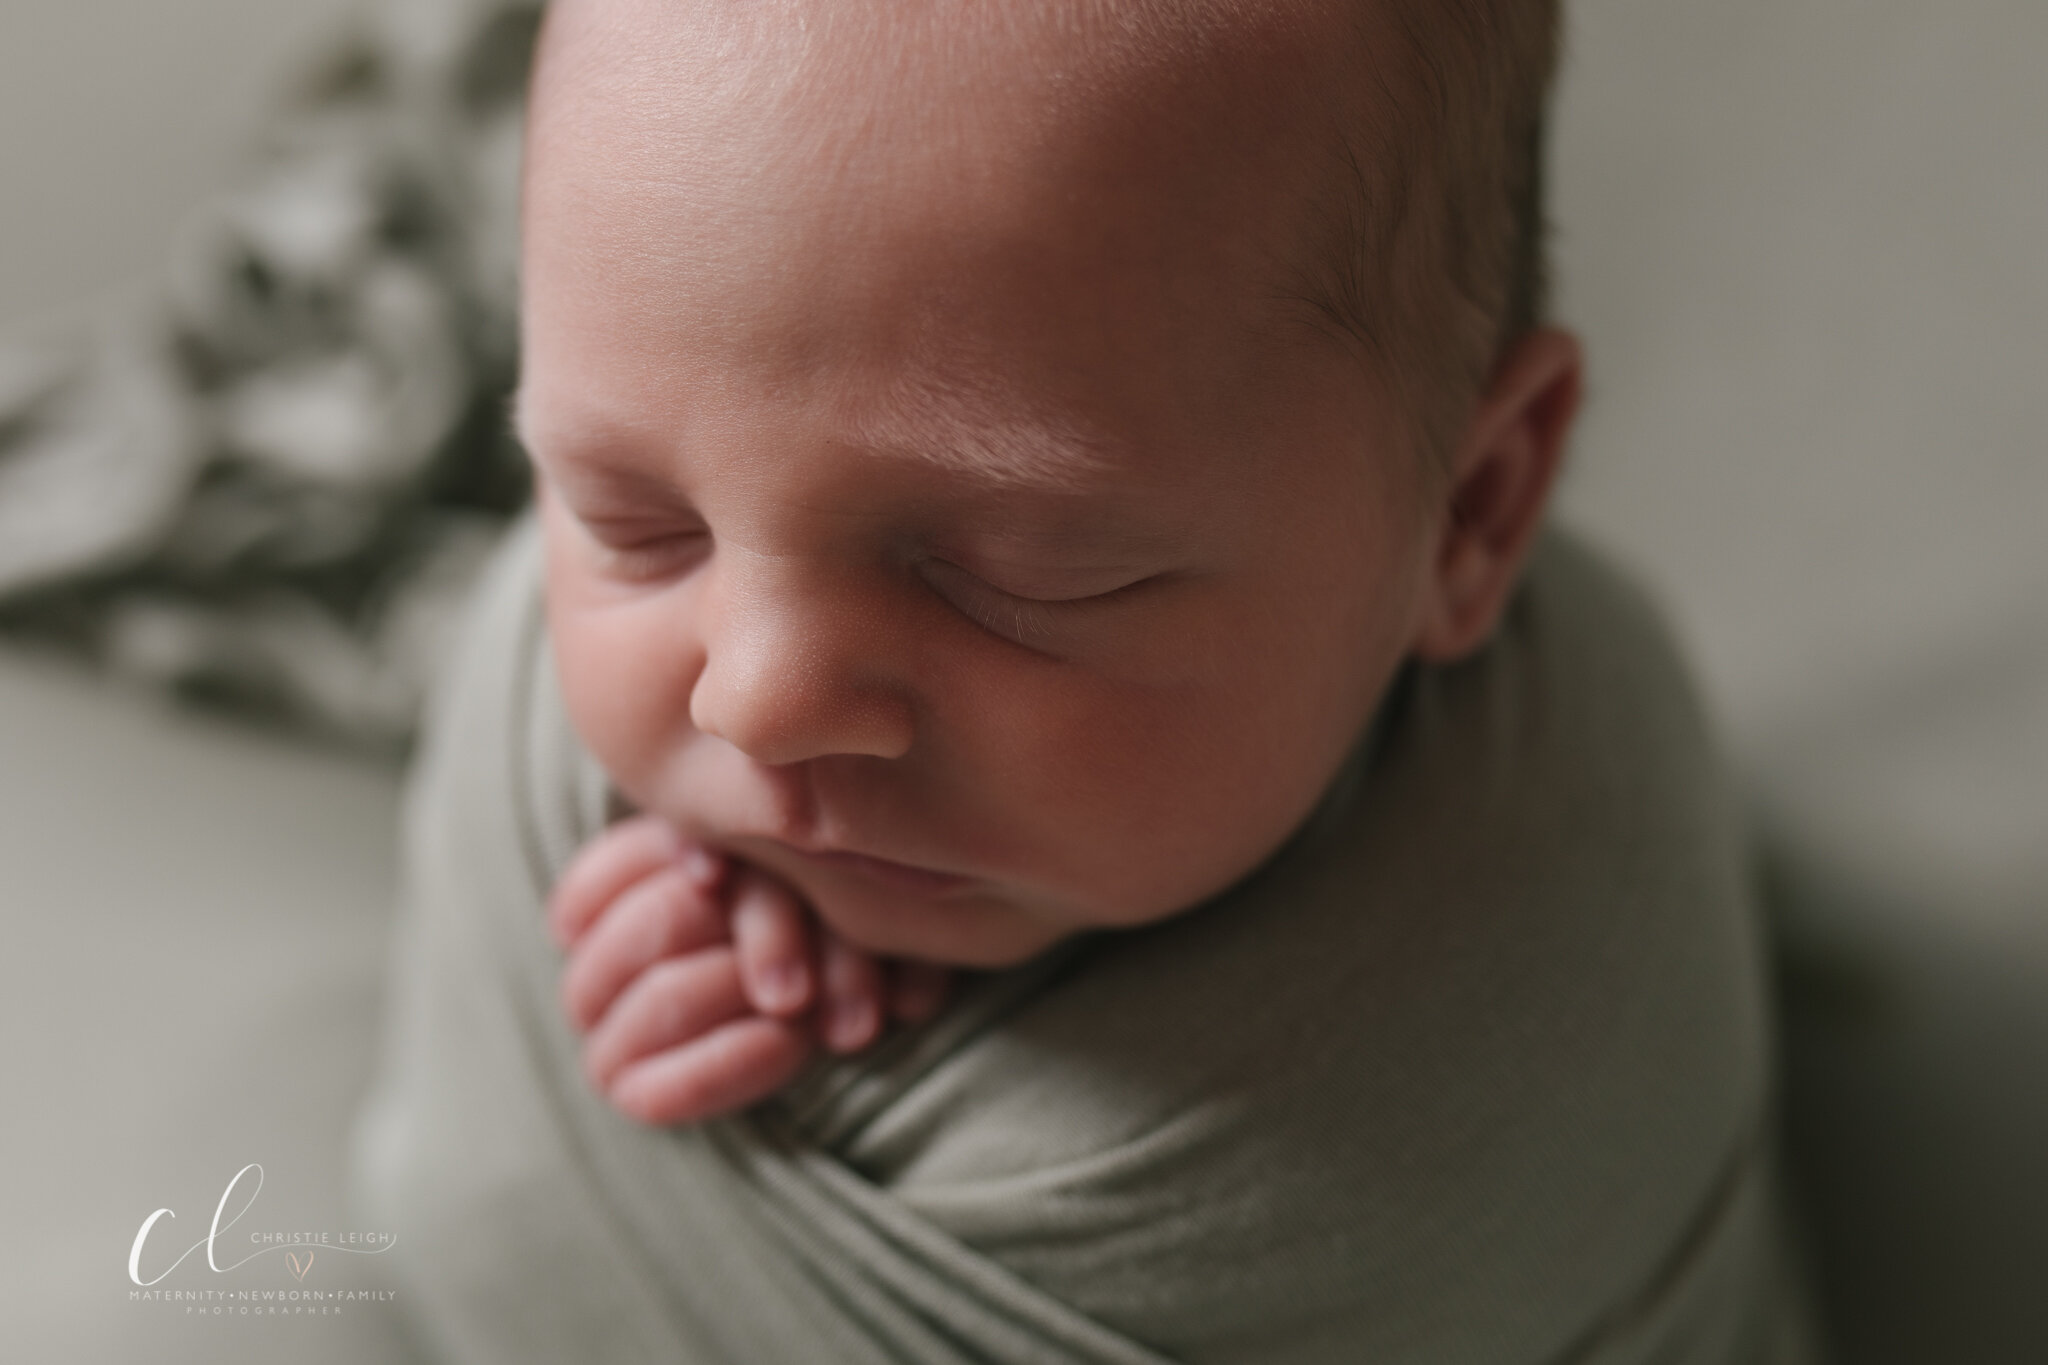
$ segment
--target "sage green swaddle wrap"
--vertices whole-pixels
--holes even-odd
[[[1313,820],[1261,870],[1210,904],[1147,930],[1090,937],[1019,970],[973,977],[942,1018],[854,1060],[822,1064],[782,1096],[741,1116],[681,1129],[638,1127],[586,1089],[556,996],[561,965],[541,912],[556,870],[603,822],[606,781],[569,731],[546,655],[532,524],[511,540],[478,605],[459,669],[442,695],[409,810],[409,878],[384,1070],[357,1137],[365,1225],[396,1232],[402,1292],[435,1350],[461,1361],[869,1362],[1715,1362],[1800,1359],[1798,1303],[1779,1257],[1764,1116],[1768,1064],[1758,945],[1729,798],[1684,680],[1651,616],[1605,569],[1555,535],[1544,544],[1500,637],[1471,664],[1410,672]]]

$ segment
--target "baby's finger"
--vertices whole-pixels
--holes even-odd
[[[634,978],[662,959],[693,952],[726,939],[723,908],[682,869],[668,866],[627,889],[585,934],[571,952],[562,980],[561,1000],[573,1025],[580,1030],[590,1028]]]
[[[760,1013],[786,1018],[798,1015],[811,1004],[814,981],[810,963],[811,947],[807,913],[786,886],[751,869],[741,874],[733,892],[731,926],[742,982],[749,999]]]
[[[654,963],[625,988],[587,1035],[581,1058],[589,1083],[606,1093],[620,1072],[632,1062],[692,1040],[733,1019],[751,1013],[741,990],[733,950],[723,945]]]
[[[794,1076],[808,1056],[811,1043],[800,1025],[750,1014],[717,1027],[699,1039],[634,1062],[618,1074],[607,1093],[614,1104],[630,1116],[650,1124],[688,1123],[743,1108],[775,1092]]]
[[[952,971],[934,964],[904,959],[891,962],[887,972],[888,1014],[898,1021],[911,1024],[922,1023],[934,1017],[944,1005],[951,991]]]
[[[880,969],[872,956],[829,933],[824,936],[823,952],[824,1006],[822,1034],[825,1045],[836,1052],[849,1053],[867,1046],[879,1034],[882,1021],[882,986]]]
[[[548,917],[550,930],[557,944],[565,948],[573,944],[607,907],[631,885],[667,866],[679,866],[693,880],[711,889],[723,873],[723,860],[709,850],[685,839],[659,818],[642,815],[615,824],[585,844],[562,874],[549,898]]]

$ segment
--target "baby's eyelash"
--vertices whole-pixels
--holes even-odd
[[[993,632],[1026,644],[1050,634],[1053,626],[1049,604],[1014,596],[992,586],[983,584],[988,599],[972,602],[966,609],[971,619]]]
[[[926,560],[922,575],[936,594],[982,629],[1028,648],[1039,648],[1088,609],[1119,600],[1144,579],[1106,591],[1073,598],[1042,599],[1023,596],[995,586],[971,571],[944,560]]]

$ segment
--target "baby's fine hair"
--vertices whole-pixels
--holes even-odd
[[[1359,32],[1354,77],[1375,87],[1359,106],[1366,114],[1340,130],[1341,167],[1319,216],[1323,237],[1312,257],[1306,295],[1391,378],[1420,420],[1424,443],[1441,453],[1504,354],[1545,317],[1548,283],[1544,170],[1546,112],[1560,51],[1560,0],[1349,0]]]
[[[1153,47],[1199,46],[1205,32],[1230,40],[1280,20],[1341,35],[1342,79],[1350,84],[1332,118],[1334,153],[1312,211],[1311,236],[1294,290],[1393,384],[1427,449],[1441,453],[1506,352],[1545,317],[1548,281],[1544,173],[1546,113],[1559,56],[1562,0],[1069,0],[1046,10],[1088,16],[1099,30],[1125,33]]]

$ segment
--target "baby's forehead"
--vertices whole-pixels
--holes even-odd
[[[672,365],[677,354],[711,358],[696,373],[842,377],[830,430],[851,449],[898,449],[986,478],[1082,487],[1171,461],[1217,467],[1252,393],[1281,393],[1296,357],[1271,334],[1298,330],[1327,350],[1329,337],[1289,276],[1303,240],[1300,205],[1325,168],[1338,61],[1328,27],[1345,4],[1060,1],[1039,5],[967,4],[936,0],[853,6],[806,0],[743,6],[670,0],[556,0],[538,68],[526,201],[526,368],[557,395]],[[636,394],[620,406],[660,407],[665,394]]]
[[[1319,138],[1361,83],[1358,58],[1369,47],[1377,0],[1033,0],[1029,3],[963,3],[959,0],[889,0],[851,5],[832,0],[770,0],[744,5],[702,0],[554,0],[545,26],[534,102],[545,114],[566,96],[587,110],[608,101],[639,122],[682,130],[702,151],[719,139],[753,131],[770,135],[754,149],[799,129],[804,151],[851,152],[862,142],[912,134],[940,151],[948,133],[991,122],[1013,132],[1081,127],[1105,138],[1161,110],[1223,142],[1243,134],[1270,137],[1278,125]],[[1320,127],[1299,126],[1303,110],[1316,111]]]
[[[698,314],[747,310],[762,287],[845,291],[849,256],[886,241],[906,278],[872,284],[915,288],[941,268],[1096,276],[1102,289],[1134,295],[1125,312],[1160,301],[1136,298],[1153,276],[1180,275],[1162,289],[1255,292],[1260,304],[1284,298],[1300,261],[1320,251],[1322,185],[1355,174],[1330,137],[1354,82],[1308,15],[1347,9],[1333,4],[1060,0],[1044,5],[972,5],[933,0],[851,6],[804,0],[747,6],[648,0],[560,0],[551,11],[536,81],[527,181],[528,238],[573,235],[579,253],[608,267],[693,274],[692,285],[732,284],[731,297],[689,299]]]

